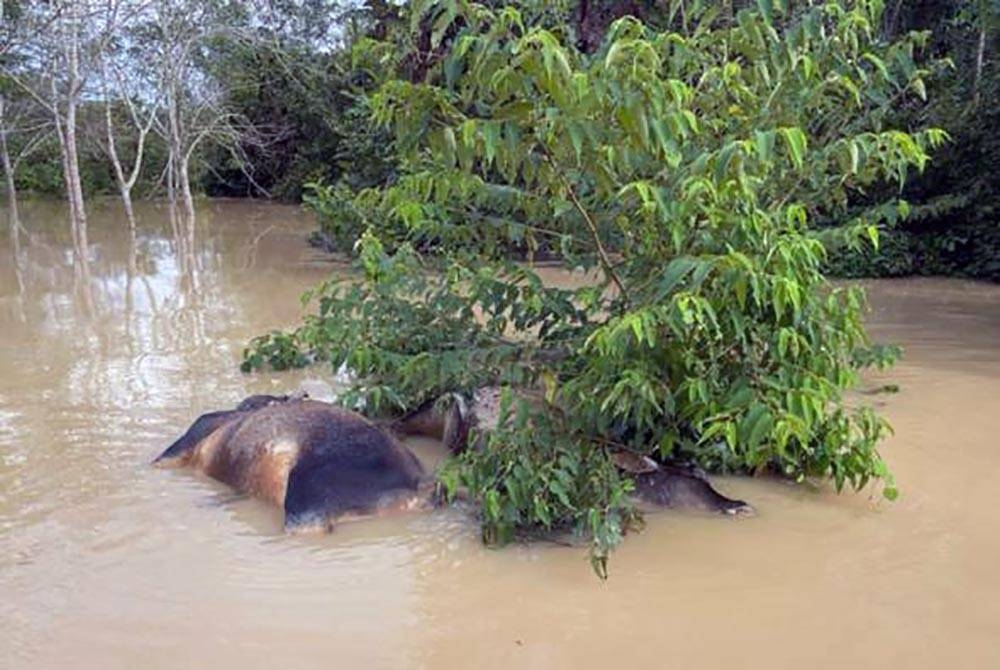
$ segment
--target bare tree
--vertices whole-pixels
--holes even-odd
[[[136,144],[135,155],[127,175],[117,148],[116,131],[113,112],[114,102],[107,85],[107,66],[102,63],[102,77],[105,102],[104,102],[106,141],[107,152],[110,158],[128,222],[131,236],[134,240],[136,233],[136,224],[131,194],[141,172],[145,145],[155,119],[156,110],[153,106],[145,115],[145,119],[141,118],[134,101],[126,94],[119,98],[127,109],[129,118],[136,133]],[[125,86],[119,80],[122,90]]]
[[[15,179],[14,164],[11,159],[8,141],[9,130],[6,109],[6,97],[0,92],[0,159],[5,175],[5,185],[7,194],[10,223],[12,227],[19,225],[19,219],[16,184]]]
[[[52,123],[45,119],[41,119],[21,100],[12,100],[0,92],[0,164],[4,171],[10,221],[12,226],[20,224],[16,175],[19,165],[36,151],[51,134]],[[20,139],[13,148],[11,138],[15,136]]]
[[[240,118],[226,107],[227,93],[224,83],[214,79],[198,68],[196,63],[208,41],[226,30],[215,15],[216,9],[211,4],[193,1],[161,0],[156,7],[160,41],[160,64],[167,118],[159,127],[167,143],[171,173],[168,177],[168,191],[181,200],[186,214],[190,219],[195,216],[190,174],[193,159],[198,148],[206,142],[232,143],[243,133]]]
[[[84,0],[56,0],[44,5],[29,5],[28,13],[18,25],[19,34],[12,49],[26,66],[20,71],[9,71],[7,76],[51,116],[60,151],[65,189],[69,205],[71,230],[74,244],[76,267],[82,276],[89,277],[87,218],[80,174],[77,132],[77,113],[84,85],[82,62],[85,41],[89,39],[87,21],[92,11]]]
[[[6,111],[6,101],[4,95],[0,92],[0,161],[4,170],[10,221],[11,227],[19,225],[19,218],[16,187],[13,164],[11,160],[7,138],[8,134]]]
[[[79,264],[84,275],[89,275],[89,246],[85,203],[80,175],[77,133],[77,111],[83,84],[81,72],[81,52],[82,24],[84,17],[82,3],[72,0],[62,8],[64,12],[57,24],[61,38],[61,48],[53,49],[53,70],[49,78],[52,97],[51,104],[56,131],[60,146],[66,190],[70,208],[72,226]],[[61,56],[65,81],[64,89],[60,91],[56,69],[59,51]]]
[[[0,165],[3,169],[8,202],[9,221],[15,235],[20,231],[20,221],[16,180],[16,173],[19,163],[36,150],[48,134],[51,124],[39,119],[37,114],[33,115],[32,102],[21,98],[11,97],[7,91],[0,89]],[[3,35],[0,39],[0,56],[2,56],[16,44],[16,33],[8,22],[3,0],[0,0],[0,31]],[[16,150],[11,148],[11,138],[16,135],[20,138]]]
[[[142,171],[145,147],[158,113],[159,95],[157,82],[145,80],[133,66],[127,74],[114,61],[114,40],[108,39],[99,58],[102,96],[104,100],[104,147],[110,159],[129,227],[130,239],[134,250],[137,237],[135,216],[132,199],[132,192]],[[114,107],[117,102],[123,107],[130,127],[128,133],[135,137],[135,151],[129,167],[124,164],[118,148],[119,131],[116,127]],[[127,27],[124,23],[116,23],[120,16],[109,8],[106,32],[111,35],[124,33]],[[140,108],[140,91],[133,90],[138,87],[147,98],[144,110]],[[130,265],[134,265],[134,254],[130,258]]]
[[[167,145],[168,155],[165,177],[171,221],[182,257],[190,264],[189,285],[198,285],[193,270],[196,260],[194,249],[196,216],[191,180],[192,169],[202,148],[208,145],[222,146],[231,152],[241,165],[245,163],[244,146],[264,143],[256,129],[243,117],[230,109],[231,90],[228,82],[212,73],[206,65],[211,56],[212,43],[224,38],[235,40],[248,39],[234,27],[223,6],[194,0],[154,0],[156,56],[164,111],[154,126]]]
[[[0,161],[4,170],[11,228],[19,226],[16,186],[14,177],[14,173],[7,140],[8,132],[6,110],[6,98],[3,92],[0,88]],[[8,41],[6,37],[8,31],[3,0],[0,0],[0,28],[2,28],[5,39],[2,40],[3,49],[0,53],[1,56],[6,50]]]

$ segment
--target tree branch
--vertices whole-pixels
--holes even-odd
[[[603,245],[595,222],[578,197],[573,187],[563,172],[553,160],[550,154],[546,151],[545,158],[553,168],[561,181],[572,203],[584,220],[590,232],[593,241],[605,276],[614,283],[627,305],[630,299],[622,281],[616,272],[614,266]]]

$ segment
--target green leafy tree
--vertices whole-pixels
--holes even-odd
[[[628,501],[629,481],[612,466],[608,446],[665,458],[691,459],[714,471],[775,472],[792,478],[829,477],[838,489],[882,479],[886,498],[896,496],[891,477],[876,448],[888,426],[868,408],[850,408],[844,397],[864,364],[885,361],[863,329],[864,295],[858,288],[829,285],[819,268],[826,250],[813,221],[844,208],[851,193],[922,168],[944,134],[934,130],[907,132],[886,125],[894,104],[924,95],[923,70],[913,55],[927,36],[913,33],[888,44],[879,40],[879,1],[798,3],[794,12],[768,0],[730,15],[691,4],[670,29],[656,30],[629,16],[616,21],[594,53],[580,51],[570,31],[527,20],[518,7],[449,0],[412,4],[412,31],[426,31],[433,58],[421,80],[389,77],[370,101],[377,120],[393,129],[403,172],[391,186],[360,191],[352,206],[365,231],[358,243],[363,278],[329,281],[311,294],[319,309],[294,333],[263,336],[248,349],[245,366],[293,365],[318,358],[352,370],[356,382],[343,401],[375,414],[405,409],[447,390],[468,390],[487,383],[542,390],[540,403],[508,395],[506,417],[484,451],[467,452],[441,476],[450,491],[463,486],[480,505],[484,539],[502,543],[519,530],[571,528],[591,539],[594,569],[605,575],[608,553],[636,517]],[[510,242],[556,248],[566,269],[592,272],[594,283],[574,290],[546,286],[531,268],[506,260]],[[877,224],[906,206],[893,200],[871,208],[838,233],[852,244],[877,240]],[[405,68],[404,56],[391,43],[365,42],[358,56]]]
[[[904,190],[904,196],[912,205],[912,212],[878,251],[837,250],[830,258],[829,268],[834,274],[850,276],[889,276],[905,274],[945,274],[1000,280],[1000,136],[996,131],[1000,113],[995,101],[1000,97],[1000,71],[997,67],[997,39],[1000,34],[1000,3],[995,0],[893,0],[882,25],[887,38],[906,30],[932,30],[926,52],[940,57],[928,82],[929,102],[914,101],[898,106],[893,123],[901,127],[928,124],[945,129],[951,137],[948,148],[924,174],[914,175]],[[879,197],[878,192],[854,199],[859,208]]]

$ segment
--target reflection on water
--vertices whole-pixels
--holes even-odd
[[[0,234],[0,648],[4,667],[599,667],[789,667],[808,666],[997,667],[1000,595],[995,569],[1000,557],[991,493],[1000,467],[996,449],[1000,420],[1000,288],[964,282],[925,280],[872,283],[875,335],[904,344],[908,354],[901,366],[871,383],[899,383],[900,394],[878,399],[898,431],[884,449],[904,494],[897,504],[763,480],[727,479],[718,484],[726,493],[755,502],[759,517],[738,521],[673,514],[653,515],[644,533],[630,537],[613,559],[610,583],[596,581],[581,550],[533,544],[494,551],[481,547],[474,522],[461,510],[348,524],[326,537],[284,537],[279,513],[194,474],[150,469],[147,463],[198,415],[256,392],[288,391],[324,371],[243,376],[236,371],[242,345],[253,335],[298,320],[298,294],[335,268],[302,243],[310,222],[295,208],[239,202],[211,202],[199,214],[192,242],[160,205],[137,207],[138,235],[134,247],[115,200],[90,212],[90,276],[82,287],[75,277],[65,210],[54,204],[25,205],[16,237],[4,220]]]

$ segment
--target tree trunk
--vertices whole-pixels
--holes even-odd
[[[986,42],[986,30],[984,26],[980,28],[977,52],[975,73],[973,87],[973,106],[978,107],[980,100],[980,87],[984,65]]]
[[[130,245],[129,264],[129,270],[131,274],[135,274],[137,270],[136,251],[137,253],[137,229],[131,196],[131,187],[121,183],[120,188],[120,193],[129,228],[129,241]]]
[[[195,217],[195,211],[189,177],[189,162],[187,158],[183,157],[180,162],[179,171],[179,182],[184,204],[186,216],[193,221]]]
[[[105,100],[106,140],[108,148],[108,153],[111,160],[127,220],[129,228],[130,243],[129,268],[130,274],[134,274],[136,270],[136,250],[137,238],[136,223],[131,196],[131,189],[141,166],[142,150],[144,135],[140,135],[135,165],[131,177],[127,179],[117,152],[115,138],[110,97],[105,84],[104,94]],[[107,81],[106,69],[102,68],[102,76],[105,82]]]
[[[189,158],[185,150],[185,143],[182,131],[182,125],[180,117],[180,105],[175,84],[171,89],[168,114],[169,118],[170,152],[176,178],[174,185],[175,189],[179,189],[184,206],[185,213],[189,219],[193,219],[195,214],[189,176]]]
[[[195,227],[195,213],[189,175],[189,156],[185,150],[185,139],[183,133],[179,97],[177,93],[177,82],[170,89],[169,110],[170,158],[173,174],[173,201],[180,197],[183,203],[182,215],[176,217],[179,222],[179,245],[189,284],[191,291],[196,290],[197,285],[194,231]],[[176,204],[172,205],[176,212]]]
[[[68,22],[64,35],[66,52],[67,85],[65,123],[61,117],[57,87],[54,77],[52,83],[53,102],[52,109],[57,135],[59,141],[65,188],[70,210],[71,228],[74,242],[77,269],[82,278],[89,278],[89,270],[87,222],[81,181],[80,177],[76,125],[77,104],[81,85],[79,74],[79,32],[77,8],[74,3],[71,8],[71,14],[64,20]]]
[[[175,181],[176,179],[176,172],[172,152],[168,152],[167,167],[166,173],[167,187],[168,216],[171,224],[171,228],[175,242],[178,239],[179,231],[177,224],[176,189]]]
[[[71,223],[76,251],[77,277],[85,308],[92,313],[93,303],[90,284],[89,245],[85,204],[80,176],[77,136],[77,105],[82,84],[79,71],[79,7],[74,3],[67,19],[69,23],[66,33],[67,83],[65,125],[60,129],[61,121],[57,95],[53,96],[53,108],[64,171],[64,178],[71,215]],[[56,86],[53,79],[54,92]]]
[[[189,164],[186,155],[181,161],[178,173],[182,193],[184,201],[184,213],[183,220],[185,239],[185,244],[188,256],[189,271],[188,275],[189,287],[192,292],[198,292],[198,267],[197,256],[195,252],[195,232],[196,222],[195,213],[189,178]]]
[[[64,155],[64,164],[66,168],[65,181],[72,217],[72,224],[76,232],[76,239],[79,247],[79,251],[81,268],[89,275],[89,266],[88,251],[89,247],[86,212],[79,170],[78,146],[76,132],[76,92],[72,91],[67,102],[66,123],[61,144],[61,149]],[[74,78],[71,84],[71,88],[75,88],[78,84]]]
[[[14,234],[18,233],[14,229],[20,226],[19,212],[14,171],[9,152],[5,113],[5,98],[0,94],[0,159],[5,175],[10,223]]]
[[[178,187],[179,163],[183,150],[180,126],[179,111],[179,103],[177,99],[176,82],[170,86],[168,97],[168,143],[169,159],[171,167],[172,187],[168,194],[172,202],[176,203],[176,191]]]
[[[188,274],[188,261],[190,256],[187,250],[187,238],[178,211],[178,195],[180,171],[179,161],[182,151],[176,81],[170,80],[167,86],[167,132],[168,154],[167,181],[168,211],[176,250],[181,266],[182,275]],[[168,66],[167,73],[173,74]]]
[[[23,307],[20,303],[20,297],[25,293],[25,286],[22,269],[20,237],[21,227],[13,165],[10,156],[7,141],[7,133],[5,113],[5,99],[0,94],[0,160],[4,170],[8,200],[8,211],[13,260],[13,267],[18,289],[19,307]],[[24,319],[23,311],[19,309],[19,318],[23,323]]]
[[[15,246],[15,256],[19,249],[18,237],[20,225],[14,170],[10,157],[7,139],[6,110],[6,100],[4,95],[0,92],[0,161],[4,170],[8,200],[9,216],[13,242]],[[0,27],[5,23],[4,5],[3,0],[0,0]],[[17,258],[15,257],[15,264],[17,264]]]
[[[136,236],[136,224],[131,193],[131,187],[124,185],[122,185],[119,192],[123,202],[123,207],[127,217],[131,234],[133,238]]]

